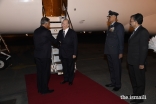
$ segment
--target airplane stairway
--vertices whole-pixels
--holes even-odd
[[[56,48],[53,46],[51,46],[52,50],[51,57],[52,55],[51,59],[52,59],[51,69],[51,73],[58,73],[58,75],[62,75],[63,74],[61,60],[59,58],[59,52],[58,48]],[[57,37],[59,30],[61,30],[62,29],[61,24],[61,23],[65,17],[63,16],[59,16],[55,17],[46,17],[50,19],[50,26],[51,30],[50,28],[52,34],[54,38],[58,38]]]
[[[42,0],[42,9],[43,17],[46,17],[50,19],[50,29],[52,34],[54,38],[57,38],[58,33],[62,28],[61,24],[64,19],[66,18],[70,20],[70,22],[71,22],[68,12],[66,6],[67,8],[67,0]],[[51,56],[52,61],[51,68],[51,73],[58,73],[58,75],[62,75],[63,74],[61,60],[59,58],[59,52],[58,48],[54,47],[56,46],[51,46],[52,50]],[[72,22],[70,27],[73,29]],[[76,62],[75,65],[75,71],[77,70],[76,66]]]

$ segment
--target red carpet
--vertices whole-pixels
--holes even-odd
[[[37,92],[36,81],[36,74],[32,74],[28,75],[25,76],[26,82],[27,92],[28,100],[28,104],[129,104],[125,101],[120,99],[121,98],[117,96],[111,92],[89,78],[77,71],[75,75],[75,77],[74,82],[72,86],[69,86],[68,83],[62,85],[62,84],[59,83],[63,80],[63,76],[58,76],[57,74],[53,75],[52,73],[49,85],[49,88],[55,90],[53,93],[42,95]]]

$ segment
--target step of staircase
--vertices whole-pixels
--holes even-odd
[[[61,18],[63,17],[60,16],[56,17],[52,17],[48,16],[46,17],[50,19],[50,22],[61,22]]]
[[[54,55],[59,54],[59,49],[57,48],[52,48],[52,54]]]
[[[55,62],[57,63],[53,63],[51,66],[51,73],[58,73],[58,75],[62,75],[63,74],[63,70],[61,69],[63,69],[62,64],[61,62]]]
[[[59,58],[59,49],[55,48],[52,46],[52,54],[51,52],[52,58],[51,56],[52,60],[51,69],[51,73],[57,73],[58,75],[62,75],[63,73],[61,60]],[[50,25],[51,29],[50,30],[52,34],[52,36],[56,39],[59,32],[62,28],[62,22],[64,18],[65,20],[65,17],[60,16],[58,17],[48,17],[50,20]]]
[[[56,70],[58,71],[63,69],[62,64],[61,62],[57,62],[55,63],[56,65]]]
[[[57,23],[52,22],[51,24],[50,22],[50,27],[56,27],[54,28],[58,27],[61,28],[61,22],[55,22]]]
[[[55,55],[54,53],[53,57],[53,61],[54,63],[59,62],[61,62],[60,58],[59,60],[59,55]]]
[[[52,34],[57,33],[63,28],[60,27],[51,27],[50,31],[51,31]]]
[[[63,75],[63,70],[59,70],[57,73],[59,74],[57,75]]]
[[[57,37],[57,35],[51,35],[56,39]]]

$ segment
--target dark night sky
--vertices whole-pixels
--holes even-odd
[[[99,32],[94,32],[90,33],[86,32],[87,33],[80,32],[82,33],[78,32],[77,31],[78,41],[80,43],[103,43],[103,44],[105,43],[106,33],[105,33],[102,31],[97,31]],[[21,34],[17,35],[2,35],[2,36],[6,42],[8,46],[11,45],[23,45],[21,44],[25,45],[23,44],[29,45],[33,45],[33,35],[30,35],[26,37],[25,34]],[[127,43],[128,39],[131,34],[132,33],[125,33],[125,43]],[[155,36],[151,34],[150,37]]]

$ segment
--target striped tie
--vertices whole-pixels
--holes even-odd
[[[65,31],[63,31],[63,35],[65,38]]]
[[[130,37],[130,38],[134,35],[135,31],[136,30],[134,30]]]

